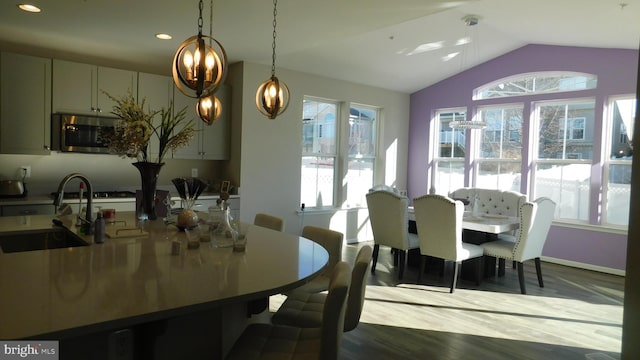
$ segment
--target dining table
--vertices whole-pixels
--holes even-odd
[[[325,248],[310,239],[241,222],[238,230],[246,242],[243,250],[230,247],[217,248],[210,240],[205,213],[200,226],[184,231],[161,221],[137,223],[134,213],[118,212],[116,221],[106,225],[106,237],[101,244],[92,243],[92,236],[81,235],[89,245],[52,249],[0,253],[0,339],[11,340],[37,339],[59,341],[62,358],[115,358],[118,352],[127,348],[134,358],[170,359],[175,358],[222,358],[252,317],[246,306],[252,301],[291,290],[311,280],[327,266],[329,256]],[[0,217],[0,236],[40,231],[55,227],[51,215]],[[60,219],[65,227],[77,232],[75,215]]]
[[[510,216],[494,214],[475,214],[471,211],[465,211],[463,215],[462,224],[462,228],[465,230],[470,230],[490,234],[499,234],[515,230],[519,228],[519,218]],[[415,221],[415,215],[413,206],[409,206],[409,221]]]
[[[462,218],[463,241],[475,244],[479,244],[490,241],[496,240],[498,234],[511,232],[518,229],[520,224],[518,217],[497,214],[479,213],[474,214],[473,211],[465,211]],[[483,259],[483,277],[496,275],[496,259],[484,256]],[[461,274],[462,278],[477,279],[475,274],[476,268],[467,266],[463,263]],[[415,220],[415,215],[413,206],[409,206],[408,210],[409,224],[409,232],[416,232]],[[411,253],[409,257],[411,259]]]

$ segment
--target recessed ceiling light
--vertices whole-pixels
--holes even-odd
[[[159,33],[155,35],[156,38],[164,40],[168,40],[172,39],[172,36],[168,34],[160,33]]]
[[[18,5],[17,5],[21,10],[34,13],[38,13],[41,12],[41,9],[34,5],[26,4],[20,4]]]

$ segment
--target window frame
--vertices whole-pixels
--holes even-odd
[[[305,124],[302,125],[302,142],[303,140],[301,155],[301,172],[300,181],[301,185],[300,196],[300,203],[304,203],[306,208],[312,209],[333,208],[336,206],[337,193],[335,184],[338,173],[339,154],[340,134],[338,120],[340,117],[342,104],[338,101],[329,99],[307,96],[303,97],[303,112],[301,117],[303,122],[306,120],[304,115],[304,101],[311,101],[319,103],[330,104],[335,106],[334,132],[334,151],[331,153],[322,153],[314,152],[314,147],[312,146],[311,152],[305,151],[304,141],[305,135]],[[331,203],[327,205],[317,206],[317,202],[310,204],[306,201],[303,195],[304,188],[303,179],[303,166],[305,158],[312,158],[315,157],[319,163],[324,159],[329,158],[333,159],[332,174],[333,179],[331,193]],[[319,135],[314,138],[319,139],[326,138],[326,128],[323,123],[317,122]],[[316,201],[321,196],[316,185],[315,194]]]
[[[623,166],[628,167],[628,173],[631,173],[632,159],[632,149],[630,157],[624,159],[620,158],[613,158],[613,153],[614,117],[615,101],[631,99],[636,101],[636,107],[638,106],[637,99],[635,94],[625,94],[623,95],[610,95],[606,101],[606,114],[603,122],[606,131],[603,131],[603,145],[602,150],[603,154],[602,175],[602,196],[603,200],[601,222],[603,225],[616,228],[627,228],[630,214],[629,213],[630,209],[628,208],[626,221],[620,223],[616,223],[609,221],[610,215],[608,204],[609,200],[611,166]],[[621,137],[624,136],[628,144],[629,139],[627,134],[628,130],[624,123],[620,123],[620,127],[619,132]],[[626,127],[623,133],[622,126]],[[634,118],[636,113],[634,110],[633,114]],[[629,193],[629,203],[631,200]],[[634,127],[636,126],[634,119]]]
[[[485,183],[481,173],[483,166],[494,166],[500,169],[496,181],[495,188],[502,190],[520,191],[520,186],[522,174],[522,164],[523,160],[522,153],[526,147],[522,135],[525,125],[524,113],[525,105],[521,102],[497,104],[478,106],[475,110],[475,116],[488,123],[486,119],[482,117],[483,111],[495,110],[499,110],[503,112],[515,109],[520,111],[520,129],[514,130],[511,126],[513,122],[511,118],[505,119],[501,118],[500,138],[498,142],[490,142],[500,144],[500,157],[486,157],[482,156],[483,139],[485,135],[485,129],[475,131],[477,148],[471,154],[476,154],[472,162],[474,165],[471,170],[473,174],[473,186],[478,186]],[[515,142],[511,140],[513,131],[519,131],[520,143],[520,157],[503,157],[503,144]],[[512,180],[510,186],[502,186],[501,176],[503,167],[514,167],[519,168],[518,174],[520,181]],[[503,130],[502,126],[507,123],[508,128]]]
[[[451,187],[453,186],[450,180],[447,187],[441,186],[439,179],[440,175],[440,169],[445,167],[440,164],[448,164],[447,168],[450,170],[449,175],[456,165],[461,165],[463,172],[462,187],[466,182],[466,159],[468,152],[466,148],[468,143],[466,131],[453,129],[451,135],[451,147],[450,156],[441,156],[442,120],[441,115],[446,114],[460,114],[462,120],[467,118],[468,112],[466,107],[457,107],[453,108],[446,108],[434,110],[433,118],[434,123],[433,130],[434,135],[437,134],[437,141],[432,141],[433,165],[433,170],[431,173],[431,192],[443,195],[447,195],[456,188]],[[463,144],[465,151],[464,157],[455,156],[454,145],[459,143]],[[465,138],[460,142],[453,142],[459,136],[455,134],[460,134]],[[455,116],[450,121],[459,119]]]
[[[365,196],[369,189],[376,183],[376,168],[379,157],[380,130],[383,113],[383,109],[377,106],[328,99],[311,96],[304,96],[303,101],[313,101],[332,104],[336,106],[336,116],[334,125],[335,131],[335,152],[330,156],[321,155],[318,157],[329,157],[333,159],[332,203],[320,206],[305,203],[305,210],[310,211],[317,211],[353,208],[366,208],[366,200]],[[364,109],[375,112],[375,118],[368,129],[373,134],[369,145],[365,147],[374,147],[369,154],[350,155],[353,126],[351,124],[352,119],[351,112],[352,108]],[[356,195],[349,192],[353,189],[346,186],[349,181],[349,172],[354,169],[350,168],[350,161],[363,161],[370,164],[371,184],[366,186],[366,190],[363,185],[357,186]],[[306,147],[302,146],[301,161],[310,156],[317,156],[317,154],[304,151]],[[301,173],[301,180],[300,202],[305,202],[303,178]],[[321,135],[326,137],[325,126]],[[316,200],[318,197],[318,192],[316,187]],[[360,200],[352,200],[357,197]],[[303,125],[302,134],[305,130]],[[301,172],[303,165],[301,162]],[[360,196],[357,192],[362,192]]]
[[[564,158],[540,158],[540,128],[541,124],[540,117],[540,109],[545,106],[550,106],[561,105],[568,107],[573,104],[593,103],[594,126],[596,116],[597,102],[595,98],[591,97],[580,97],[578,98],[553,99],[535,102],[532,103],[533,115],[530,119],[530,126],[533,130],[530,137],[531,141],[531,171],[529,191],[533,199],[543,196],[538,186],[541,182],[538,178],[539,166],[543,166],[556,165],[560,166],[561,178],[565,177],[565,166],[575,165],[578,167],[585,165],[591,168],[595,163],[594,154],[595,144],[597,140],[594,136],[592,147],[592,155],[590,159],[574,156],[568,156],[573,153],[566,151],[568,141],[574,141],[561,136],[557,138],[562,142]],[[565,210],[562,203],[564,194],[560,194],[560,199],[549,196],[556,202],[556,207],[554,216],[554,220],[572,223],[580,223],[587,224],[591,222],[590,215],[592,209],[591,196],[591,192],[594,180],[589,169],[589,176],[583,181],[587,184],[586,195],[579,198],[588,200],[586,208],[576,208],[577,215],[575,218],[565,216],[563,210]],[[560,187],[561,193],[565,186],[564,182],[560,182]],[[578,196],[580,196],[580,186],[578,185]],[[577,202],[582,205],[582,201]]]

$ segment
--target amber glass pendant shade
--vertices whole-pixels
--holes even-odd
[[[196,111],[201,120],[208,125],[212,124],[218,120],[221,114],[222,110],[222,106],[220,100],[216,97],[212,95],[208,95],[210,96],[200,97],[196,105]]]

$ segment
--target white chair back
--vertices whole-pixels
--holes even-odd
[[[468,188],[460,188],[450,193],[449,197],[456,199],[465,199],[469,201],[468,210],[472,210],[473,202],[477,195],[478,203],[478,211],[484,214],[514,216],[519,216],[519,210],[521,205],[527,201],[526,195],[512,191],[506,191],[494,189]]]
[[[366,196],[370,222],[372,229],[375,244],[383,245],[402,250],[409,250],[408,229],[408,198],[392,192],[381,190],[366,193]]]
[[[374,185],[371,189],[370,187],[369,192],[378,191],[378,190],[382,190],[398,194],[400,194],[400,192],[398,189],[388,185],[384,184],[376,184],[378,185]]]
[[[540,257],[553,219],[556,204],[550,199],[545,197],[541,197],[532,202],[526,202],[520,206],[520,226],[516,233],[516,244],[513,251],[513,259],[521,262]]]
[[[420,251],[422,255],[428,255],[452,261],[460,261],[467,258],[462,256],[462,221],[464,210],[464,205],[459,201],[440,195],[425,195],[418,198],[414,199],[414,207],[416,222],[416,226],[420,243]]]
[[[325,269],[324,273],[330,274],[333,270],[334,266],[340,261],[342,261],[342,252],[344,235],[340,232],[339,232],[326,228],[308,225],[303,228],[301,235],[321,245],[329,252],[329,260]]]
[[[254,218],[254,225],[267,228],[278,231],[283,232],[285,224],[284,219],[269,214],[263,213],[257,213]]]

